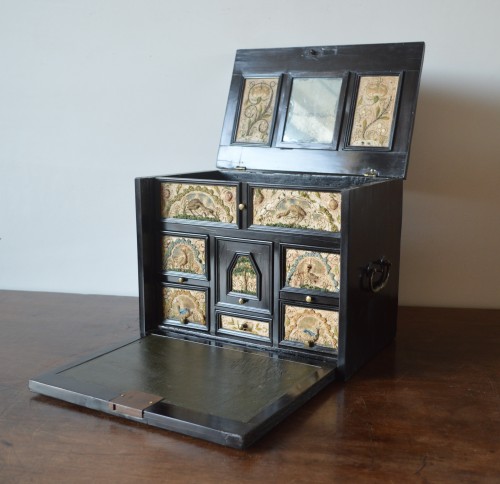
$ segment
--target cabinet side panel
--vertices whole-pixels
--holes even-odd
[[[345,305],[345,345],[344,354],[339,356],[339,373],[342,378],[347,379],[368,360],[393,340],[396,332],[399,276],[401,225],[402,217],[402,180],[394,180],[356,188],[347,193],[349,200],[348,219],[344,225],[346,241],[344,256],[347,260],[347,286]],[[390,261],[390,269],[386,275],[382,271],[382,265],[376,263],[381,260]],[[368,268],[372,267],[381,271],[374,274],[371,290]],[[377,292],[372,291],[378,289],[388,274],[387,284]]]
[[[155,238],[154,233],[155,211],[154,202],[155,198],[154,193],[154,178],[138,178],[135,180],[136,198],[137,245],[138,251],[138,270],[140,325],[141,335],[143,336],[155,328],[159,320],[157,313],[159,305],[157,299],[157,295],[155,279]]]

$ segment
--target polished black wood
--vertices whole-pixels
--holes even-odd
[[[348,175],[362,175],[371,170],[376,170],[380,176],[400,178],[406,177],[424,50],[424,42],[337,46],[317,46],[276,49],[249,49],[237,51],[218,155],[217,164],[219,168],[245,167],[252,170],[312,172]],[[293,77],[321,77],[326,75],[347,78],[345,99],[341,98],[339,107],[341,111],[339,143],[322,149],[313,149],[308,145],[284,149],[280,146],[284,128],[291,86]],[[390,149],[366,148],[350,148],[348,141],[354,108],[358,75],[401,75],[399,99],[395,114],[395,126]],[[273,139],[271,145],[254,146],[235,143],[233,139],[238,116],[243,82],[246,77],[283,77]]]
[[[335,381],[246,451],[240,451],[29,392],[27,381],[36,374],[47,371],[85,354],[104,351],[111,344],[139,337],[137,298],[109,296],[10,291],[0,291],[0,481],[5,484],[24,482],[174,482],[287,482],[310,483],[363,482],[497,482],[500,476],[500,449],[497,441],[500,430],[500,355],[500,310],[425,308],[399,308],[398,333],[394,341],[346,383]]]

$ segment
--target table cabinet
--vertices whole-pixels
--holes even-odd
[[[72,402],[233,447],[246,447],[336,378],[346,380],[393,339],[396,331],[403,181],[406,175],[424,48],[422,43],[245,50],[237,51],[215,171],[183,173],[137,178],[136,187],[141,339],[31,380],[30,389]]]

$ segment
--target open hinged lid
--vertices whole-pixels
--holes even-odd
[[[424,50],[424,42],[409,43],[244,50],[237,51],[217,162],[218,168],[310,172],[350,175],[372,175],[386,177],[404,178],[406,173]]]

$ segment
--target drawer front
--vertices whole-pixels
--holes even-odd
[[[165,273],[182,274],[192,276],[197,276],[203,278],[207,278],[207,238],[181,236],[175,235],[163,235],[162,240],[162,268]]]
[[[327,293],[338,293],[340,289],[340,255],[336,253],[297,249],[293,248],[285,248],[285,272],[283,284],[284,288],[290,288],[305,289]]]
[[[210,185],[191,183],[181,183],[163,182],[161,185],[161,191],[160,195],[161,199],[161,217],[168,219],[178,219],[221,223],[237,225],[237,187],[228,185]]]
[[[293,190],[277,188],[262,188],[253,187],[252,192],[252,221],[253,225],[332,232],[340,232],[341,226],[341,194],[332,192]]]
[[[308,348],[322,347],[332,350],[338,350],[339,332],[339,316],[338,311],[329,310],[320,308],[302,307],[285,304],[283,306],[283,342],[299,343]]]
[[[219,324],[220,329],[227,331],[238,333],[243,336],[247,335],[251,335],[268,339],[270,338],[270,326],[269,322],[260,321],[252,319],[230,315],[220,314]]]
[[[188,325],[207,326],[207,291],[203,290],[187,289],[168,286],[163,286],[163,316],[166,323],[170,323]]]

